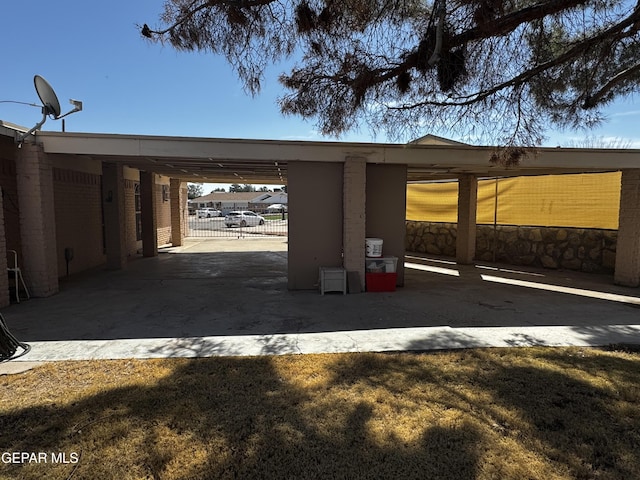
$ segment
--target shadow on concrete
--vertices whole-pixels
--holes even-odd
[[[449,326],[452,332],[413,346],[418,350],[437,343],[460,346],[480,346],[462,329],[482,327],[543,327],[570,326],[581,334],[595,338],[616,326],[638,324],[639,290],[613,286],[611,277],[557,271],[508,269],[497,265],[459,266],[448,260],[408,256],[404,287],[395,292],[321,295],[316,291],[287,291],[287,255],[284,241],[275,251],[258,251],[258,240],[246,240],[247,251],[206,251],[202,246],[170,250],[156,257],[134,260],[124,271],[97,271],[63,280],[59,294],[45,299],[33,299],[3,310],[7,323],[16,336],[23,341],[96,340],[151,338],[187,339],[194,337],[260,335],[265,337],[264,352],[274,353],[268,342],[287,334]],[[513,336],[511,345],[541,344],[530,331]],[[188,347],[202,352],[215,351],[217,347],[205,343]],[[283,350],[296,352],[295,346],[288,346]]]
[[[218,337],[197,337],[168,339],[155,346],[147,349],[152,357],[165,358],[185,358],[246,355],[249,353],[255,355],[274,355],[297,354],[301,353],[296,338],[289,337],[284,335],[259,335],[252,346],[252,351],[248,353],[246,344],[239,345],[229,340],[222,340]]]
[[[200,337],[192,337],[188,338],[182,338],[168,339],[160,345],[150,348],[149,351],[155,356],[160,358],[171,357],[187,357],[200,358],[218,356],[237,356],[240,352],[227,343],[220,341],[214,341]]]

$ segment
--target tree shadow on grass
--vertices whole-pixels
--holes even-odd
[[[478,375],[479,386],[493,392],[496,404],[516,413],[521,422],[516,428],[524,446],[541,445],[541,453],[553,461],[564,465],[574,479],[617,479],[640,478],[640,468],[637,461],[637,453],[640,446],[640,416],[637,406],[640,399],[638,364],[622,358],[582,355],[579,348],[569,355],[560,355],[555,349],[541,355],[551,362],[551,368],[534,366],[516,365],[495,369],[487,375]]]
[[[640,465],[637,460],[640,443],[640,374],[637,359],[606,355],[590,355],[583,349],[554,349],[536,348],[531,358],[519,356],[511,349],[502,349],[459,351],[452,355],[437,353],[397,356],[391,363],[381,355],[343,355],[333,368],[335,384],[359,381],[397,397],[406,393],[408,383],[420,402],[425,402],[441,416],[457,411],[475,428],[483,442],[483,455],[478,459],[487,478],[524,478],[617,479],[640,478]],[[499,445],[516,444],[498,464],[491,458],[502,455]],[[445,365],[438,361],[443,355],[449,359]],[[411,403],[404,401],[404,408],[416,408]],[[433,359],[432,365],[423,358]],[[499,361],[503,353],[505,361]]]
[[[421,478],[457,479],[476,478],[480,435],[473,426],[464,422],[448,429],[438,425],[422,424],[406,438],[399,436],[377,416],[375,403],[357,396],[352,389],[325,381],[317,382],[307,389],[297,383],[303,378],[312,382],[315,370],[312,359],[303,377],[287,378],[272,357],[174,360],[175,369],[151,386],[127,385],[65,400],[52,396],[51,403],[3,412],[0,422],[0,450],[9,452],[81,452],[78,465],[42,463],[0,465],[0,478],[66,478],[72,469],[74,479],[129,478],[195,479],[200,478],[283,478],[287,479],[324,478]],[[57,388],[72,390],[79,388],[77,378],[72,385],[59,384]],[[75,374],[78,378],[92,366],[84,363]],[[133,369],[130,375],[139,376],[146,373]],[[385,401],[393,409],[391,398]]]
[[[200,478],[350,478],[518,479],[523,478],[640,478],[636,456],[640,443],[640,423],[637,360],[619,357],[569,355],[541,349],[541,355],[518,356],[507,348],[492,356],[482,350],[432,354],[369,354],[205,359],[101,363],[89,362],[54,364],[0,384],[0,395],[30,395],[22,388],[54,381],[51,396],[40,399],[39,406],[4,409],[0,418],[0,450],[4,452],[82,452],[79,465],[28,464],[22,465],[0,464],[0,478],[66,478],[75,466],[74,479],[119,478],[195,479]],[[112,382],[99,389],[82,379],[97,367],[113,370]]]

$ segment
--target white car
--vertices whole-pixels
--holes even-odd
[[[272,204],[265,209],[269,212],[281,212],[283,209],[286,213],[287,209],[287,205],[281,204]]]
[[[233,211],[226,215],[225,220],[225,225],[228,227],[235,225],[242,227],[249,226],[263,225],[265,223],[265,219],[261,216],[251,211]]]
[[[222,211],[211,208],[204,208],[206,209],[201,209],[197,211],[197,214],[198,218],[205,218],[218,217],[222,215]]]

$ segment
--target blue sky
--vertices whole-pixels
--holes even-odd
[[[276,76],[283,68],[276,65],[268,71],[262,93],[255,99],[246,94],[225,60],[209,54],[176,52],[171,47],[148,43],[140,35],[135,24],[155,25],[162,10],[162,0],[148,0],[95,2],[84,0],[32,0],[28,3],[10,2],[3,3],[0,27],[3,43],[3,70],[0,76],[0,101],[5,100],[39,103],[33,84],[33,75],[38,74],[46,78],[56,91],[64,113],[73,107],[67,101],[72,98],[83,101],[84,110],[66,118],[66,130],[73,131],[111,133],[267,139],[334,140],[317,134],[313,123],[294,117],[282,117],[275,101],[282,92]],[[548,132],[547,146],[566,145],[588,136],[622,140],[635,148],[640,148],[640,104],[636,98],[612,105],[606,112],[609,121],[593,132]],[[0,103],[0,119],[30,128],[41,119],[40,109],[28,106]],[[348,133],[340,140],[353,141],[387,141],[384,131],[373,133],[364,125],[360,131]],[[48,120],[43,130],[61,130],[61,122]]]

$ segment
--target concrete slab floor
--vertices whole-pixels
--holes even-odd
[[[188,239],[183,247],[163,249],[158,257],[135,259],[122,271],[94,271],[62,280],[60,294],[49,298],[30,300],[1,310],[14,336],[32,345],[32,350],[18,361],[106,358],[144,358],[176,356],[250,355],[323,352],[416,350],[486,346],[555,345],[602,345],[612,343],[640,343],[640,290],[613,286],[612,277],[571,272],[527,269],[494,265],[458,265],[447,259],[407,255],[404,286],[395,292],[321,295],[316,291],[287,291],[287,244],[285,238],[246,238],[242,239]]]

